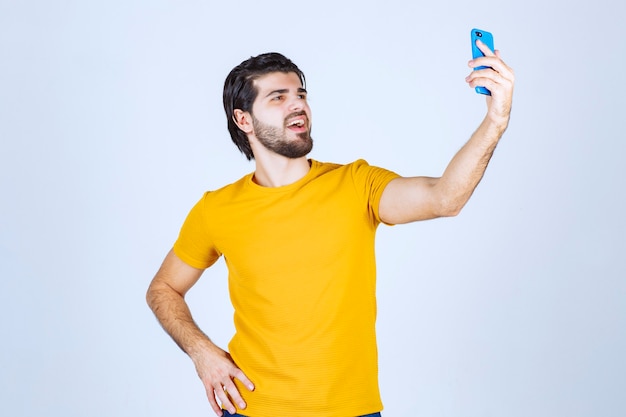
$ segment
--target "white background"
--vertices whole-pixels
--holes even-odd
[[[221,104],[222,82],[230,69],[251,55],[278,50],[293,59],[306,72],[314,121],[314,159],[346,163],[360,157],[404,175],[438,175],[479,123],[485,110],[484,99],[465,85],[472,26],[492,31],[505,60],[516,70],[517,82],[512,121],[481,184],[460,217],[393,227],[381,226],[378,233],[380,379],[386,417],[425,416],[622,416],[626,414],[626,292],[624,196],[626,185],[624,120],[626,20],[616,1],[572,2],[550,0],[507,2],[326,1],[305,3],[274,1],[0,1],[0,414],[8,416],[212,416],[191,362],[160,328],[144,301],[146,287],[175,239],[184,217],[203,192],[233,181],[253,169],[230,141]],[[198,323],[223,347],[232,333],[225,268],[221,260],[188,295]]]

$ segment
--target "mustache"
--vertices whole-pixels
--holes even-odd
[[[308,122],[308,116],[305,111],[296,111],[298,112],[294,112],[285,117],[284,121],[285,125],[289,122],[288,121],[296,117],[302,116],[306,116],[305,117]]]

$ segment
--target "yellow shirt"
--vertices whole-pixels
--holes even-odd
[[[293,417],[350,417],[377,412],[382,409],[378,385],[377,351],[375,333],[376,318],[374,236],[379,223],[378,206],[384,187],[397,175],[387,170],[370,166],[362,159],[346,166],[312,161],[309,174],[293,184],[275,188],[263,187],[253,183],[251,174],[217,191],[207,192],[189,213],[173,250],[183,261],[197,268],[208,268],[223,254],[229,270],[229,288],[234,310],[235,335],[229,344],[229,351],[234,361],[255,384],[254,393],[237,384],[248,406],[242,413],[251,417],[282,415]]]

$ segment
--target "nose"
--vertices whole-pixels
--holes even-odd
[[[291,98],[288,104],[288,107],[290,111],[298,111],[303,109],[305,105],[305,101],[301,96],[297,95]]]

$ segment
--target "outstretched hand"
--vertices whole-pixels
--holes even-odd
[[[475,68],[483,66],[487,68],[473,70],[466,79],[470,87],[474,88],[478,86],[486,87],[491,92],[491,96],[487,96],[488,115],[494,122],[508,124],[511,109],[513,92],[515,78],[513,70],[503,62],[499,51],[492,52],[483,42],[477,39],[476,44],[485,56],[474,59],[468,62],[468,67]]]
[[[234,382],[235,378],[244,384],[250,392],[254,390],[254,385],[240,369],[234,363],[229,353],[215,347],[212,349],[202,354],[192,357],[199,377],[204,385],[209,402],[213,410],[218,416],[222,416],[222,407],[229,411],[232,415],[236,413],[235,403],[239,409],[245,409],[246,405]]]

